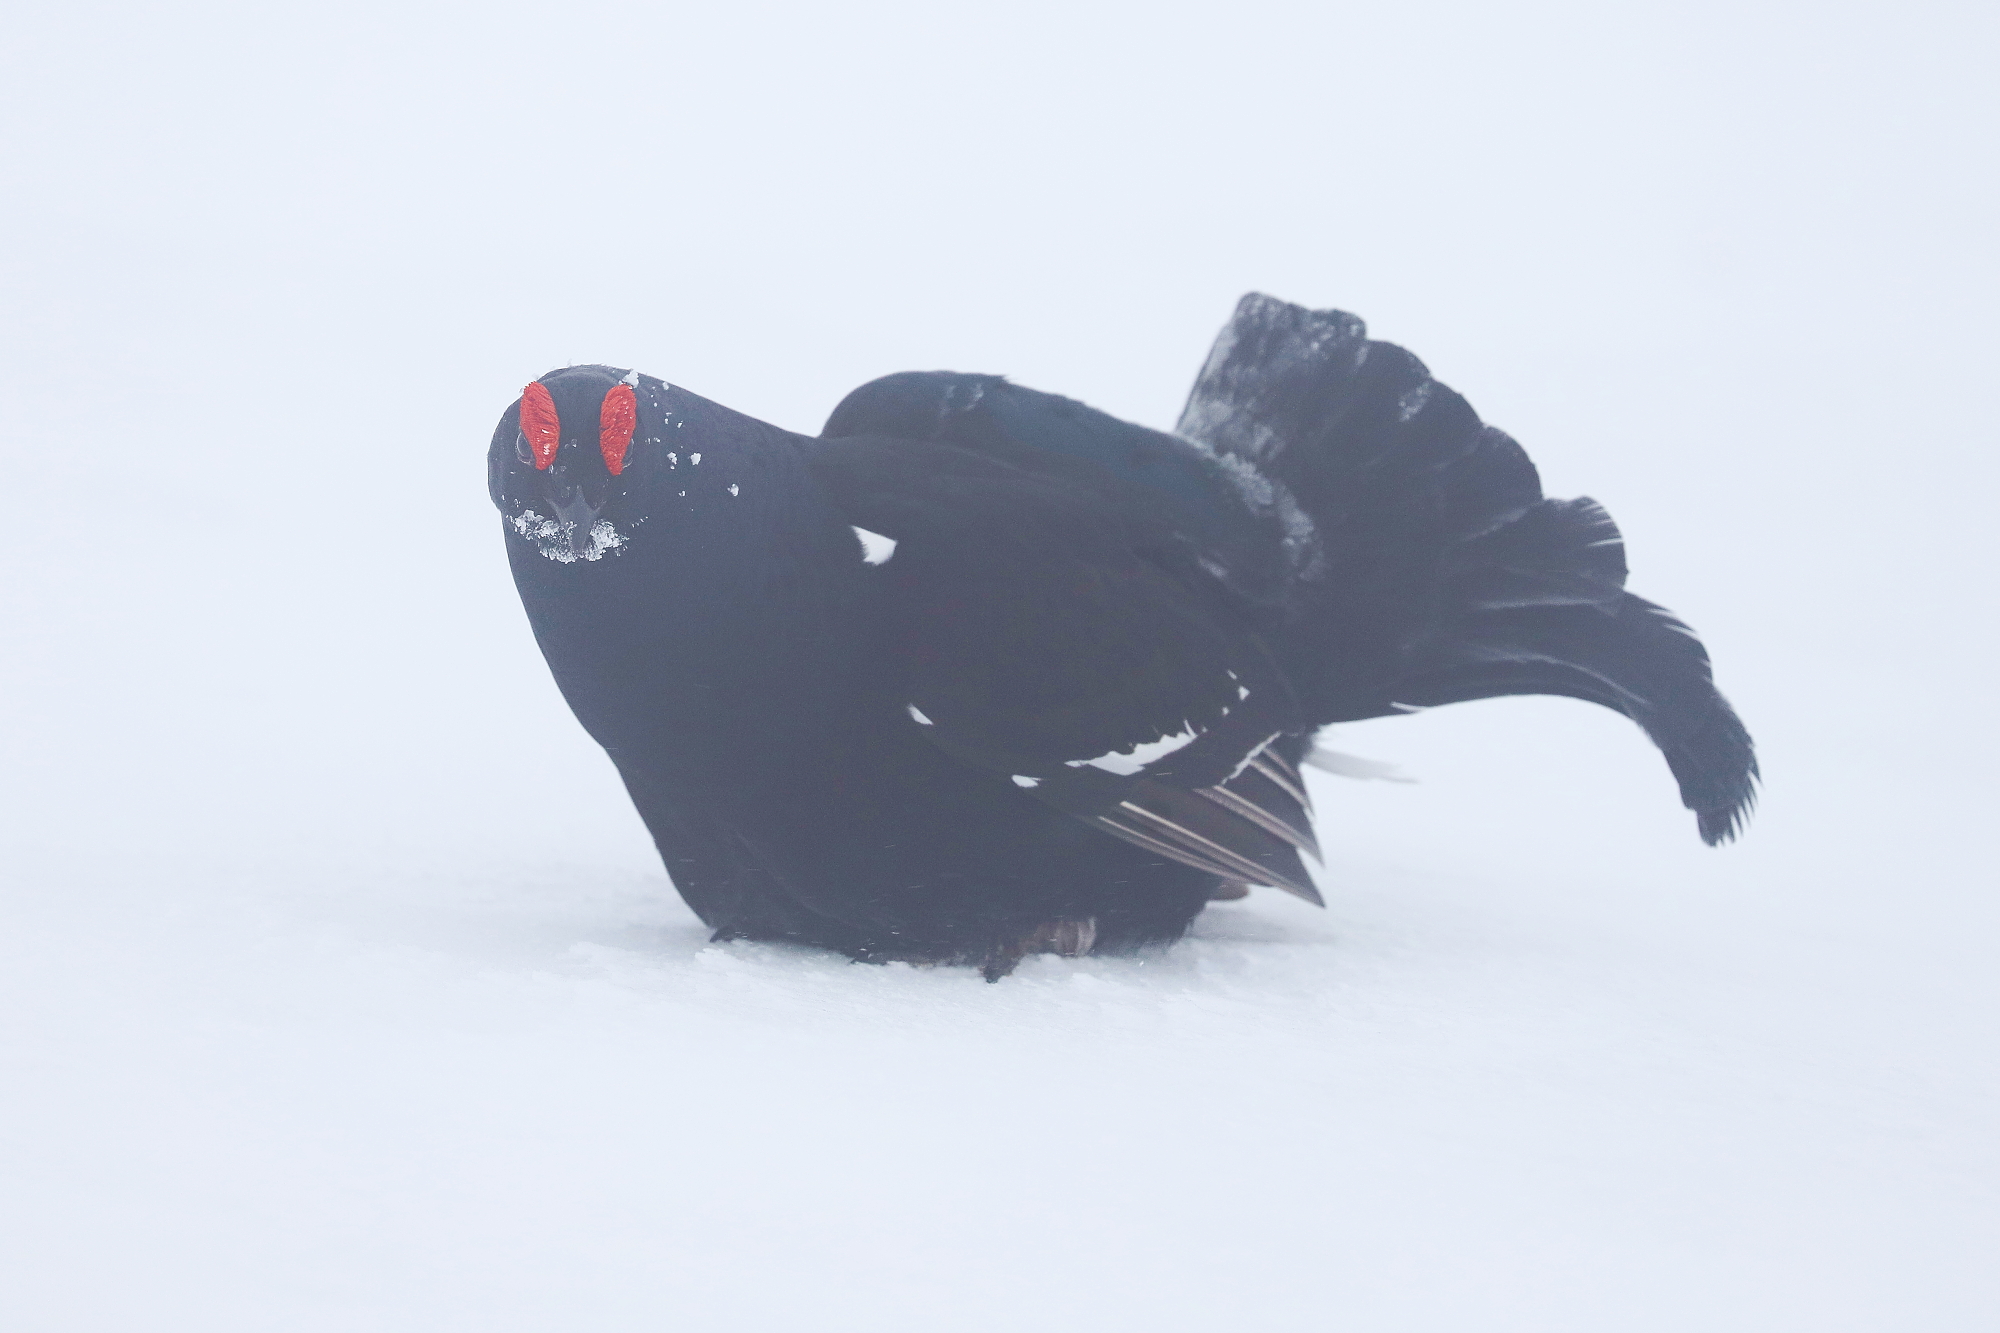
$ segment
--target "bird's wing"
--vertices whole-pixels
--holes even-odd
[[[1032,469],[1058,468],[1098,489],[1119,494],[1171,529],[1184,549],[1197,557],[1203,573],[1223,586],[1249,615],[1272,611],[1283,600],[1310,528],[1282,488],[1273,487],[1245,461],[1192,440],[1125,422],[1074,400],[1013,384],[998,376],[947,372],[903,372],[874,380],[849,393],[831,414],[821,437],[885,436],[947,444]]]
[[[1318,901],[1298,852],[1313,849],[1309,812],[1296,771],[1268,748],[1275,736],[1296,728],[1297,706],[1270,656],[1223,592],[1176,568],[1172,527],[1121,495],[1090,469],[1059,458],[1004,459],[958,447],[908,439],[861,437],[819,441],[810,454],[815,475],[854,527],[895,544],[872,572],[891,608],[909,723],[954,758],[993,773],[998,781],[1163,856],[1236,881],[1274,885]]]
[[[1624,590],[1626,566],[1618,527],[1594,501],[1545,499],[1535,467],[1514,439],[1481,421],[1466,399],[1431,378],[1422,361],[1396,345],[1369,340],[1361,320],[1338,310],[1313,311],[1252,293],[1219,336],[1178,424],[1179,432],[1246,461],[1290,493],[1312,522],[1315,554],[1298,585],[1288,631],[1274,641],[1313,723],[1387,715],[1416,706],[1520,693],[1561,693],[1614,708],[1636,721],[1663,751],[1708,843],[1735,835],[1754,800],[1757,766],[1750,735],[1713,684],[1707,654],[1687,625]]]

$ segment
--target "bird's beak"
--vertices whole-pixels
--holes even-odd
[[[566,495],[551,502],[556,518],[563,526],[571,554],[579,558],[586,558],[592,544],[591,531],[599,518],[601,507],[590,505],[584,496],[581,488],[572,488]]]

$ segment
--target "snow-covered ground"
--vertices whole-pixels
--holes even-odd
[[[111,875],[40,873],[10,917],[4,971],[10,1032],[8,1285],[42,1328],[531,1329],[697,1327],[1278,1328],[1339,1321],[1363,1329],[1981,1329],[1993,1313],[1992,916],[1961,910],[1972,885],[1936,857],[1850,845],[1815,849],[1774,810],[1767,843],[1715,871],[1637,818],[1587,836],[1520,834],[1550,803],[1508,793],[1560,775],[1488,761],[1449,766],[1424,788],[1319,792],[1341,840],[1328,913],[1267,892],[1211,912],[1192,942],[1153,958],[1034,962],[998,987],[965,972],[863,967],[778,947],[709,945],[630,836],[564,851],[558,825],[505,858],[491,848],[329,866],[320,857]],[[1545,719],[1527,709],[1492,739],[1529,739]],[[1908,795],[1945,823],[1949,792]],[[592,834],[618,822],[564,809]],[[1439,762],[1463,740],[1436,727]]]
[[[579,15],[435,6],[313,12],[72,8],[11,30],[0,406],[9,461],[0,795],[0,1326],[18,1330],[1147,1329],[1967,1331],[2000,1327],[2000,1032],[1991,615],[1993,184],[1981,161],[1992,17],[1952,6],[1482,7],[1244,11],[1026,7],[995,23],[916,9]],[[1329,909],[1266,892],[1214,908],[1184,945],[1142,959],[1031,960],[1006,983],[755,945],[712,946],[671,892],[606,764],[563,712],[514,603],[480,472],[490,422],[526,378],[569,359],[628,363],[801,430],[861,379],[910,366],[992,370],[1165,424],[1235,296],[1247,288],[1360,311],[1529,445],[1555,494],[1596,494],[1628,531],[1636,587],[1702,628],[1766,756],[1767,798],[1744,843],[1704,850],[1657,757],[1622,719],[1563,700],[1508,700],[1340,729],[1334,744],[1414,770],[1414,787],[1317,776]]]

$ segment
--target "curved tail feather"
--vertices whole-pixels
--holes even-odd
[[[1758,769],[1750,736],[1713,684],[1708,656],[1691,629],[1661,608],[1626,592],[1623,542],[1610,516],[1595,501],[1545,499],[1534,466],[1511,436],[1482,423],[1466,399],[1431,378],[1422,362],[1399,346],[1368,340],[1362,320],[1340,311],[1312,311],[1251,293],[1218,338],[1179,422],[1178,432],[1213,449],[1245,457],[1288,491],[1314,523],[1317,548],[1303,569],[1281,651],[1313,719],[1321,725],[1506,694],[1558,694],[1602,704],[1635,720],[1661,749],[1708,844],[1736,836],[1754,803]]]
[[[1696,814],[1703,842],[1714,845],[1737,837],[1754,807],[1759,770],[1751,737],[1726,700],[1713,687],[1708,655],[1694,633],[1666,610],[1636,596],[1624,593],[1613,607],[1537,607],[1475,617],[1415,660],[1386,712],[1508,695],[1547,694],[1580,698],[1622,713],[1641,726],[1662,752],[1680,788],[1683,803]]]

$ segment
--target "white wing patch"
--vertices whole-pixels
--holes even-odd
[[[880,565],[892,557],[898,544],[898,540],[855,526],[851,528],[862,545],[864,562],[869,565]]]
[[[1184,723],[1184,731],[1149,742],[1137,745],[1126,751],[1113,751],[1090,759],[1065,761],[1069,767],[1091,766],[1121,776],[1135,775],[1149,765],[1183,748],[1197,739],[1198,733],[1192,725]]]

